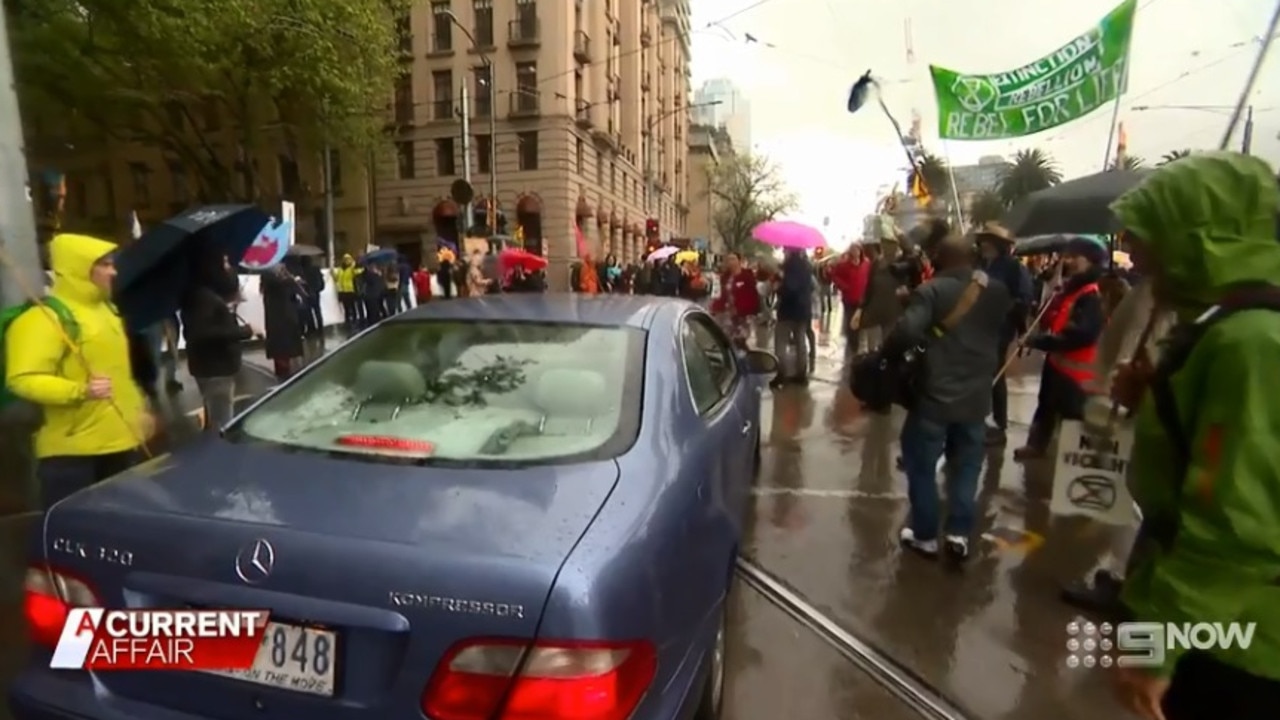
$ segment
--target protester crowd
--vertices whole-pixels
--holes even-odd
[[[1280,187],[1265,162],[1234,153],[1204,153],[1161,167],[1111,205],[1124,230],[1115,241],[1133,257],[1132,271],[1113,267],[1113,248],[1086,237],[1069,238],[1047,258],[1027,263],[1012,255],[1016,239],[996,224],[962,235],[936,221],[909,235],[893,229],[817,265],[803,251],[789,250],[776,267],[728,253],[715,279],[694,259],[596,263],[586,256],[573,273],[574,289],[589,293],[647,293],[707,302],[734,342],[745,348],[759,324],[770,321],[780,369],[772,387],[806,384],[814,366],[813,315],[832,311],[831,294],[838,293],[851,387],[869,412],[885,413],[894,403],[907,408],[900,439],[910,509],[899,536],[902,547],[926,557],[966,561],[976,528],[978,479],[989,450],[1002,452],[1010,430],[1005,372],[1019,351],[1043,353],[1037,405],[1025,445],[1013,451],[1014,460],[1031,463],[1052,456],[1055,433],[1065,421],[1080,421],[1097,433],[1132,431],[1135,439],[1127,477],[1141,517],[1094,573],[1063,591],[1065,600],[1105,618],[1174,623],[1225,622],[1257,623],[1248,649],[1168,651],[1160,668],[1114,668],[1119,697],[1134,713],[1149,720],[1274,719],[1280,700],[1280,412],[1272,390],[1280,347],[1280,248],[1276,234]],[[128,328],[112,304],[116,246],[96,238],[60,233],[48,243],[52,281],[46,297],[4,314],[4,407],[22,403],[40,411],[33,438],[43,507],[136,464],[156,429],[152,406],[161,389],[177,391],[175,336],[186,340],[185,363],[200,392],[211,430],[230,420],[244,341],[265,333],[266,351],[283,379],[299,369],[305,336],[322,333],[325,323],[317,297],[333,281],[348,327],[361,328],[433,297],[544,290],[543,271],[534,264],[497,268],[490,252],[461,259],[444,247],[433,271],[393,256],[376,263],[345,256],[328,275],[307,259],[279,265],[261,276],[265,327],[249,328],[234,312],[243,292],[229,258],[215,251],[196,255],[177,316],[146,328]],[[937,478],[940,462],[946,466],[944,508]]]

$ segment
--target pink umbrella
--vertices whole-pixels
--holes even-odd
[[[760,241],[779,248],[804,250],[825,247],[826,243],[824,236],[818,229],[799,223],[791,221],[769,221],[756,226],[752,232],[753,237]]]

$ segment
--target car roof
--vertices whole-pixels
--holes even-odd
[[[593,296],[574,293],[504,293],[474,298],[434,299],[420,306],[392,317],[386,322],[399,322],[421,320],[468,320],[534,322],[557,322],[609,326],[623,326],[648,329],[658,317],[680,313],[696,305],[683,299],[645,295],[602,294]]]

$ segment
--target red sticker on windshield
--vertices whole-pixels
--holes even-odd
[[[356,447],[375,450],[382,450],[422,454],[430,454],[434,452],[435,446],[430,441],[401,438],[388,436],[350,434],[341,436],[336,439],[337,444],[350,447]]]

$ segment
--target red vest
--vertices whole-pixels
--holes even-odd
[[[1096,343],[1071,351],[1050,353],[1047,357],[1048,362],[1083,388],[1093,392],[1096,383],[1095,362],[1097,347]],[[1047,331],[1052,334],[1060,333],[1068,324],[1074,303],[1080,297],[1090,293],[1099,293],[1098,283],[1089,283],[1062,297],[1058,303],[1055,314],[1047,320]]]

